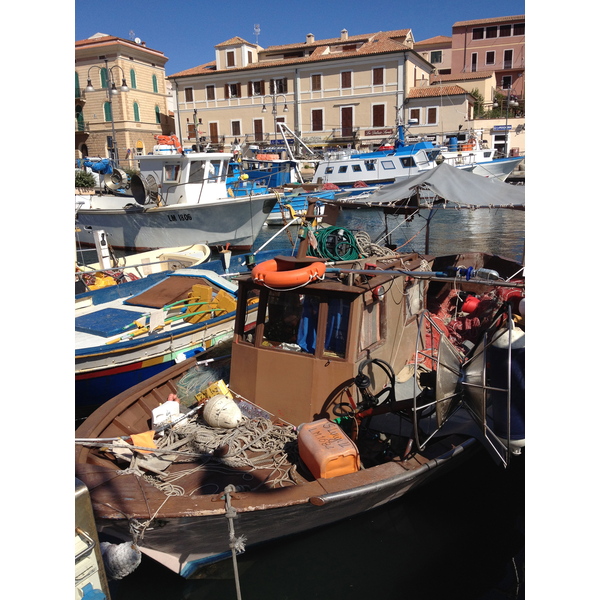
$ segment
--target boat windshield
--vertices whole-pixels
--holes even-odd
[[[259,313],[258,322],[264,322],[262,339],[256,340],[256,344],[262,347],[270,347],[284,350],[342,358],[346,357],[346,347],[350,308],[350,301],[338,298],[324,298],[314,294],[300,293],[293,291],[282,291],[269,290],[266,301],[266,308]],[[324,339],[319,338],[319,320],[326,321]],[[245,333],[245,340],[254,343],[255,329]]]

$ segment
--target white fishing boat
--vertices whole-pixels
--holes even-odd
[[[236,196],[227,189],[228,164],[234,155],[229,153],[183,153],[171,144],[157,144],[153,154],[138,157],[141,174],[131,176],[127,193],[100,193],[76,195],[76,226],[80,229],[79,238],[82,246],[94,246],[94,230],[105,230],[110,245],[116,249],[142,253],[153,249],[201,243],[213,247],[229,243],[232,249],[249,250],[276,202],[276,195],[272,193],[249,194]],[[122,184],[123,173],[117,170],[108,176],[113,189]]]

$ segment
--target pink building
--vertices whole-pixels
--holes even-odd
[[[452,55],[451,68],[452,74],[493,72],[496,78],[495,85],[497,90],[512,90],[510,94],[520,99],[524,98],[525,46],[525,15],[512,16],[456,22],[452,28]]]

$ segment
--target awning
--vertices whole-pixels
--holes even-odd
[[[449,165],[443,162],[435,168],[384,186],[364,198],[350,198],[340,201],[344,204],[378,207],[409,205],[421,208],[429,208],[440,203],[452,205],[459,208],[511,208],[523,210],[525,205],[525,186],[508,184],[499,180],[478,175]]]

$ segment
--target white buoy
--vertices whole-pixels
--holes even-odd
[[[123,578],[132,573],[138,567],[141,562],[142,555],[136,545],[131,542],[126,542],[119,544],[114,544],[107,542],[100,542],[100,548],[106,572],[109,579],[118,580]]]
[[[234,400],[222,394],[217,394],[209,399],[204,406],[203,417],[206,423],[211,427],[228,428],[235,428],[242,422],[243,416],[240,409]]]

